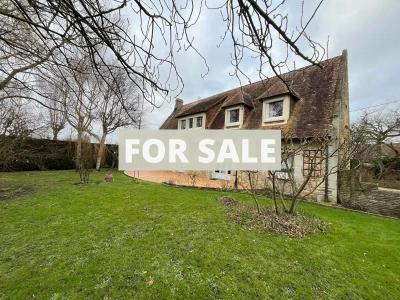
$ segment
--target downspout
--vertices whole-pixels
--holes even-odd
[[[327,202],[329,201],[329,177],[328,173],[329,169],[329,148],[328,144],[325,148],[326,163],[325,164],[325,172],[326,176],[325,181],[324,201]]]

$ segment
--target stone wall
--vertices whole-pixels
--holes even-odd
[[[341,204],[345,207],[368,212],[393,217],[400,217],[400,190],[395,190],[379,189],[376,184],[364,183],[360,182],[359,177],[360,179],[359,173],[353,170],[341,172],[339,178],[340,182],[339,189],[339,199]]]

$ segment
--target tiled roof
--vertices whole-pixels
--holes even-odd
[[[289,81],[286,85],[282,80],[275,80],[275,82],[268,87],[264,93],[257,97],[257,100],[261,100],[266,99],[285,94],[290,94],[294,97],[298,99],[298,97],[294,91],[289,91],[288,86],[290,83]]]
[[[309,66],[281,75],[290,87],[290,93],[287,87],[279,78],[275,77],[223,92],[192,103],[187,104],[170,115],[161,127],[163,129],[177,129],[177,118],[183,116],[201,112],[205,112],[218,105],[218,111],[212,122],[207,126],[211,129],[224,129],[224,107],[243,103],[249,107],[249,111],[246,115],[242,128],[249,129],[267,128],[288,130],[297,136],[312,136],[326,132],[330,132],[333,128],[332,122],[336,109],[336,100],[341,98],[340,84],[346,67],[346,57],[343,55],[323,61],[319,66]],[[262,126],[262,104],[261,99],[291,93],[297,101],[291,111],[291,116],[286,124],[278,125]]]
[[[224,108],[242,104],[245,105],[250,108],[254,108],[254,106],[252,100],[252,96],[242,90],[237,91],[239,92],[234,93],[226,98],[221,107]]]

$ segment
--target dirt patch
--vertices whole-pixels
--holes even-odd
[[[26,195],[33,193],[35,191],[33,187],[31,186],[20,186],[18,187],[14,186],[8,187],[0,186],[0,201],[7,200],[12,200],[20,197]]]
[[[328,227],[327,224],[322,220],[312,216],[308,216],[300,214],[296,215],[292,215],[284,213],[277,215],[272,207],[261,207],[259,214],[256,208],[248,204],[244,204],[230,198],[222,197],[219,200],[221,204],[228,206],[227,213],[229,219],[239,225],[251,230],[257,230],[267,232],[274,232],[287,235],[287,236],[295,238],[303,238],[309,235],[327,232]]]
[[[239,201],[236,200],[232,198],[226,197],[221,197],[218,199],[220,203],[226,206],[235,206],[239,204]]]

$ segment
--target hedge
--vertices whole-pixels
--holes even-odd
[[[20,139],[4,136],[0,138],[0,171],[21,171],[44,170],[66,170],[75,168],[75,151],[76,143],[71,141],[57,141],[45,139]],[[107,149],[104,154],[102,167],[107,168],[113,168],[117,167],[118,161],[118,145],[107,144]],[[91,163],[95,167],[96,156],[99,145],[92,142],[94,156]]]

